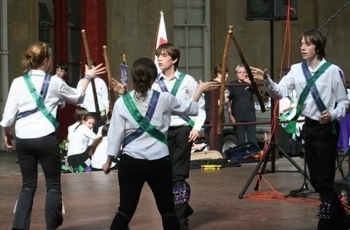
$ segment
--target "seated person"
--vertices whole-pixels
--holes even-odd
[[[105,124],[107,125],[104,125],[101,131],[101,136],[94,140],[92,144],[90,149],[89,154],[91,157],[91,162],[92,170],[95,171],[101,171],[102,169],[102,165],[106,162],[107,158],[107,150],[108,144],[107,139],[107,135],[109,127],[109,124]],[[115,162],[112,162],[111,167],[111,169],[113,169],[117,166]]]
[[[92,141],[98,137],[92,130],[95,120],[91,114],[84,116],[82,121],[76,128],[72,137],[70,141],[68,150],[67,154],[68,158],[68,163],[72,168],[74,172],[87,172],[91,171],[91,160],[88,154],[89,149],[88,148]]]

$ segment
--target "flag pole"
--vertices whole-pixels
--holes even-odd
[[[120,66],[121,82],[122,84],[127,85],[128,81],[127,65],[126,56],[124,53],[122,57],[122,63],[121,61]]]
[[[158,26],[156,34],[154,41],[154,46],[153,46],[151,59],[154,61],[155,53],[157,46],[156,48],[157,43],[157,40],[159,33],[160,26],[161,20],[162,15],[164,14],[162,10],[158,13],[160,14]]]

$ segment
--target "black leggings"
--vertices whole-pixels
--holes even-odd
[[[156,201],[157,207],[162,217],[163,228],[166,230],[178,229],[178,222],[176,217],[173,199],[172,182],[172,168],[170,158],[166,157],[155,160],[146,160],[136,159],[124,154],[123,154],[120,160],[119,165],[118,176],[120,188],[120,205],[117,213],[111,225],[111,229],[127,229],[128,224],[133,216],[139,201],[141,191],[145,182],[147,182],[153,193]]]
[[[43,137],[30,139],[24,139],[16,138],[16,149],[23,182],[22,189],[19,196],[13,224],[13,228],[18,229],[29,229],[32,209],[33,201],[37,186],[38,168],[38,162],[40,162],[42,168],[45,176],[46,187],[47,191],[45,207],[45,216],[47,229],[55,229],[62,224],[62,205],[61,182],[61,157],[59,151],[58,143],[56,133],[51,134]]]

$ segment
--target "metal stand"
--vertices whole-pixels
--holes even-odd
[[[255,175],[259,175],[259,178],[254,189],[256,191],[258,190],[260,181],[263,174],[268,172],[273,173],[277,172],[274,167],[275,161],[275,150],[277,149],[283,156],[287,158],[290,163],[308,180],[310,180],[309,176],[305,173],[303,169],[286,153],[275,143],[274,142],[270,142],[267,150],[266,150],[258,164],[253,171],[246,184],[243,189],[239,195],[239,198],[242,199],[247,189],[251,183]],[[271,155],[272,166],[272,170],[270,171],[266,171],[265,168],[270,157]],[[261,166],[262,166],[260,172],[258,172]],[[271,140],[273,140],[273,136],[272,134]]]
[[[348,161],[348,172],[346,176],[344,176],[344,172],[342,168],[342,164],[344,160],[348,157],[350,153],[350,149],[348,149],[346,153],[343,155],[341,159],[340,158],[338,154],[336,160],[337,162],[336,171],[338,168],[341,174],[342,178],[342,179],[346,180],[347,179],[350,177],[350,158]]]

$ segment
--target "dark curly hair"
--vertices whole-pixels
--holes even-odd
[[[151,59],[147,58],[138,58],[133,64],[131,71],[132,79],[134,84],[134,88],[136,92],[135,97],[137,98],[146,96],[147,92],[151,87],[157,76],[157,68],[155,64]]]

